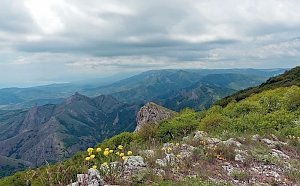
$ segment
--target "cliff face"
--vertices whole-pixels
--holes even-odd
[[[137,125],[135,131],[139,131],[144,125],[155,124],[156,124],[165,119],[167,119],[173,116],[176,112],[175,112],[164,107],[158,105],[152,102],[150,102],[141,108],[137,114],[137,119],[136,117]]]

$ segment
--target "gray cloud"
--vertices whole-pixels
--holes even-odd
[[[47,76],[49,80],[69,81],[76,78],[103,76],[124,71],[138,71],[162,68],[220,68],[243,67],[265,68],[276,67],[291,67],[299,64],[300,46],[299,42],[300,32],[300,1],[296,0],[244,0],[227,0],[196,1],[190,0],[154,0],[150,1],[132,0],[119,1],[115,0],[100,0],[92,1],[70,0],[28,0],[24,1],[14,0],[1,0],[0,5],[0,57],[1,79],[8,78],[13,82],[25,81],[32,82]],[[22,77],[16,79],[15,73]]]

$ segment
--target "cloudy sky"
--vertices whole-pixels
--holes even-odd
[[[136,72],[152,69],[173,68],[257,68],[292,67],[300,64],[300,0],[294,0],[135,0],[0,0],[0,87],[7,86],[25,86],[55,82],[65,82],[82,79],[109,76],[117,73]]]

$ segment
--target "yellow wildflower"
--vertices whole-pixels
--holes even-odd
[[[97,148],[96,151],[97,152],[101,152],[102,149],[101,148]]]
[[[176,143],[177,148],[180,144],[178,143]]]
[[[109,163],[106,162],[102,163],[101,167],[102,166],[108,166],[108,164]]]
[[[94,149],[92,148],[88,148],[87,151],[88,152],[90,153],[93,152]]]
[[[109,151],[109,148],[105,148],[105,151]]]
[[[92,167],[95,171],[97,168],[97,166],[95,165]]]
[[[122,157],[123,160],[127,160],[128,158],[125,156]]]
[[[116,152],[115,154],[119,156],[120,154],[120,152]]]
[[[106,156],[110,155],[109,154],[109,151],[104,151],[103,155],[104,154]]]
[[[121,154],[118,156],[122,157],[126,154],[122,153],[119,153]]]
[[[109,150],[110,153],[113,153],[113,150]]]
[[[128,151],[127,154],[129,156],[133,154],[132,151]]]
[[[118,148],[119,150],[123,150],[123,146],[121,145],[119,145]]]
[[[88,161],[90,160],[90,157],[86,157],[85,160]]]
[[[91,155],[90,158],[90,159],[94,159],[95,157],[95,155]]]

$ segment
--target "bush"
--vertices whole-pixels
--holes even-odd
[[[231,134],[245,134],[243,133],[252,134],[258,133],[260,134],[273,133],[281,136],[294,135],[298,137],[300,134],[299,123],[300,111],[299,107],[300,103],[300,88],[295,86],[291,87],[285,87],[267,91],[257,94],[239,102],[233,102],[229,104],[223,109],[219,106],[215,106],[206,111],[206,115],[199,124],[199,128],[208,132],[215,133],[220,133],[225,131]]]
[[[125,146],[129,146],[131,142],[135,140],[137,138],[136,134],[128,132],[124,132],[122,133],[117,135],[109,139],[105,140],[100,144],[96,146],[100,146],[104,148],[108,147],[113,149],[116,148],[121,144]]]
[[[212,113],[201,120],[199,127],[199,129],[204,131],[211,132],[219,132],[228,126],[230,122],[229,118],[220,114],[216,113]]]
[[[140,143],[141,142],[151,141],[156,138],[156,136],[158,129],[158,125],[152,124],[154,125],[144,125],[137,133],[137,139]]]
[[[189,133],[195,130],[196,130],[197,127],[201,116],[194,111],[189,109],[186,109],[173,118],[168,120],[163,121],[159,126],[156,136],[159,139],[164,142],[172,140],[176,138],[180,138],[185,136]]]

